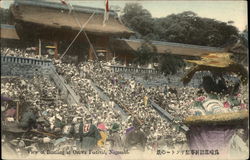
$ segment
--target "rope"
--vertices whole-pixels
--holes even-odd
[[[83,30],[85,26],[86,26],[93,16],[94,16],[95,12],[88,18],[88,19],[81,28],[81,29],[75,37],[71,43],[68,47],[60,58],[61,59],[62,59],[72,45],[77,38]]]
[[[93,51],[96,58],[97,59],[98,59],[97,55],[93,46],[88,36],[85,31],[84,29],[83,31],[84,35],[85,35],[88,42],[90,46]],[[82,27],[81,22],[80,24],[78,17],[77,19],[78,15],[77,17],[73,15],[73,16],[75,20],[78,24],[81,28]],[[72,9],[73,13],[77,15],[77,14],[74,10],[74,9]],[[71,7],[73,8],[73,6]]]

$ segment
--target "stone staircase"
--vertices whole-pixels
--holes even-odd
[[[1,76],[16,76],[31,77],[35,75],[45,75],[50,77],[54,82],[61,92],[62,98],[66,100],[68,104],[73,105],[71,104],[76,104],[81,105],[80,102],[80,98],[69,85],[65,83],[66,81],[64,78],[57,73],[52,61],[48,60],[44,60],[29,58],[16,57],[8,56],[2,56],[1,54]],[[152,100],[150,99],[149,101],[151,106],[164,118],[168,121],[170,122],[174,119],[171,115]],[[91,85],[99,95],[102,100],[106,101],[110,101],[111,99],[104,93],[103,89],[93,82],[91,80]],[[114,107],[114,111],[115,110],[120,112],[123,119],[125,119],[128,117],[128,113],[126,113],[122,107],[115,103]],[[180,126],[183,131],[188,131],[188,127],[184,125]]]
[[[93,82],[91,80],[91,83],[92,87],[96,90],[101,99],[103,99],[105,101],[111,101],[109,97],[104,93],[102,89]],[[117,105],[119,104],[114,103],[114,110],[121,113],[121,115],[122,119],[123,119],[125,120],[128,116],[129,115],[125,112],[124,111],[121,106]]]
[[[149,99],[149,101],[152,107],[157,111],[158,111],[159,114],[168,121],[172,122],[174,119],[174,117],[169,113],[157,104],[151,99]],[[183,131],[187,132],[189,129],[186,125],[182,124],[184,125],[180,125],[180,127]]]

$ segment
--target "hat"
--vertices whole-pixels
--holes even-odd
[[[99,123],[101,124],[98,124],[97,128],[103,131],[107,130],[107,129],[104,123]]]
[[[120,127],[119,124],[115,123],[112,125],[111,131],[115,131],[114,132],[119,130]]]

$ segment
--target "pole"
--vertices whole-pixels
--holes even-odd
[[[88,42],[90,46],[90,47],[93,51],[95,55],[96,59],[98,59],[98,57],[92,44],[88,36],[85,31],[84,29],[83,31],[84,35],[85,35]],[[76,14],[74,10],[73,6],[71,7],[73,8],[72,11],[73,11],[72,14],[76,22],[77,22],[80,27],[82,27],[81,23],[79,21],[75,16],[76,15],[73,15],[73,13]]]
[[[134,119],[135,117],[135,119],[141,126],[143,124],[142,121],[140,121],[138,117],[133,114],[125,105],[122,105],[118,103],[116,102],[118,101],[114,101],[121,106],[128,114],[129,112],[129,116],[130,114]]]
[[[17,101],[16,116],[16,121],[19,122],[19,101]]]
[[[58,43],[59,42],[55,41],[54,44],[55,47],[54,56],[55,59],[58,59]]]
[[[58,136],[51,133],[39,131],[34,129],[33,129],[29,131],[32,131],[30,132],[39,133],[47,136],[56,137]]]
[[[61,59],[62,59],[72,45],[77,38],[83,30],[84,28],[87,24],[92,18],[94,16],[95,12],[89,17],[90,18],[86,21],[88,22],[84,22],[86,23],[81,27],[81,29],[75,37],[71,43],[68,47],[60,58]]]
[[[125,54],[125,66],[127,66],[127,56]]]

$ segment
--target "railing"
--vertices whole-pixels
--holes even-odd
[[[154,109],[158,111],[163,117],[169,121],[173,121],[174,119],[174,117],[165,110],[163,109],[157,104],[152,100],[149,100],[149,101]],[[183,128],[184,131],[188,131],[190,129],[185,125],[182,125],[180,126],[182,130]]]
[[[153,100],[149,99],[149,101],[153,108],[157,111],[158,111],[161,116],[163,116],[163,118],[171,122],[174,120],[174,117],[166,111],[159,106],[160,105],[156,104]],[[99,88],[96,84],[92,82],[93,83],[91,83],[94,88],[98,93],[103,100],[108,101],[110,100],[108,96],[103,92],[101,88]],[[125,113],[123,108],[124,107],[122,107],[117,104],[115,104],[115,108],[113,108],[120,111],[123,118],[127,117],[126,111]],[[185,131],[185,132],[189,130],[189,128],[185,125],[180,125],[180,128]]]
[[[133,73],[145,73],[156,74],[160,73],[158,71],[154,69],[142,68],[130,67],[118,66],[110,65],[106,65],[106,67],[110,67],[111,68],[113,72],[118,72]]]
[[[46,66],[50,66],[52,65],[52,61],[50,60],[43,60],[32,58],[17,57],[11,56],[5,56],[1,55],[1,62],[4,63],[17,63],[24,64],[37,65]]]
[[[55,68],[51,66],[51,68],[52,72],[51,72],[50,76],[53,80],[56,85],[61,91],[64,95],[65,94],[68,104],[80,104],[80,97],[76,95],[76,94],[72,88],[67,84],[65,83],[65,79],[59,75],[58,74],[55,69]]]
[[[46,60],[31,58],[20,57],[10,56],[1,55],[1,76],[23,76],[31,78],[32,77],[35,75],[43,74],[46,75],[50,74],[50,69],[53,64],[51,60]]]
[[[101,88],[96,84],[93,82],[91,82],[91,86],[96,90],[102,100],[106,101],[110,101],[110,98],[103,92],[102,88]],[[121,114],[123,120],[125,120],[128,116],[126,112],[124,112],[124,111],[121,106],[120,106],[116,103],[114,103],[114,110],[119,111]]]

